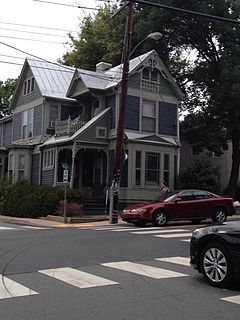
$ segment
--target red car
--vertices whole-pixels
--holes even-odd
[[[129,223],[133,223],[138,226],[143,226],[147,223],[152,223],[157,226],[165,226],[169,220],[190,220],[194,223],[199,223],[204,219],[211,218],[214,222],[218,222],[222,223],[226,220],[227,216],[231,216],[235,213],[235,209],[233,205],[233,199],[226,196],[220,196],[210,192],[202,190],[182,190],[169,193],[168,195],[160,196],[153,201],[152,202],[132,205],[124,209],[121,215],[122,220]]]

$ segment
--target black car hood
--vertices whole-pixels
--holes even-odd
[[[195,231],[200,230],[202,234],[220,233],[229,233],[227,232],[234,233],[240,233],[240,220],[238,221],[233,221],[221,223],[211,224],[211,225],[200,228],[199,228]]]

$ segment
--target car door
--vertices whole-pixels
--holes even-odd
[[[195,199],[194,192],[191,190],[186,190],[181,192],[177,195],[177,196],[174,201],[174,209],[172,213],[172,218],[177,220],[178,219],[190,219],[193,215],[194,208],[196,211],[195,204]]]
[[[207,218],[211,216],[213,214],[214,210],[214,196],[210,193],[206,191],[199,190],[195,190],[194,192],[195,196],[195,211],[194,216],[198,217],[199,218]]]

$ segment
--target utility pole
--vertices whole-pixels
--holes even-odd
[[[120,100],[118,120],[116,142],[115,146],[114,161],[114,169],[112,183],[110,191],[110,207],[109,213],[110,223],[118,223],[118,203],[120,187],[121,169],[121,158],[123,142],[124,137],[125,119],[125,115],[127,92],[128,87],[129,65],[129,58],[131,50],[132,37],[133,21],[133,1],[131,0],[127,4],[127,8],[128,8],[126,20],[124,40],[124,44],[122,58],[122,76],[121,85]]]

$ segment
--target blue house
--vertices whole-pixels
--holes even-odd
[[[101,62],[97,64],[95,72],[27,58],[23,66],[15,92],[11,102],[12,116],[0,120],[0,173],[9,175],[14,183],[20,180],[25,180],[34,185],[49,185],[54,186],[63,185],[63,171],[68,169],[68,180],[71,188],[77,188],[81,190],[85,199],[104,198],[108,187],[112,179],[115,142],[119,110],[119,102],[122,71],[122,64],[114,67],[107,63]],[[178,104],[184,96],[158,54],[153,50],[131,60],[129,68],[129,77],[125,121],[125,134],[122,153],[122,169],[120,195],[120,202],[123,206],[129,203],[152,199],[159,191],[160,180],[166,180],[173,189],[179,171],[180,151],[178,109]]]

